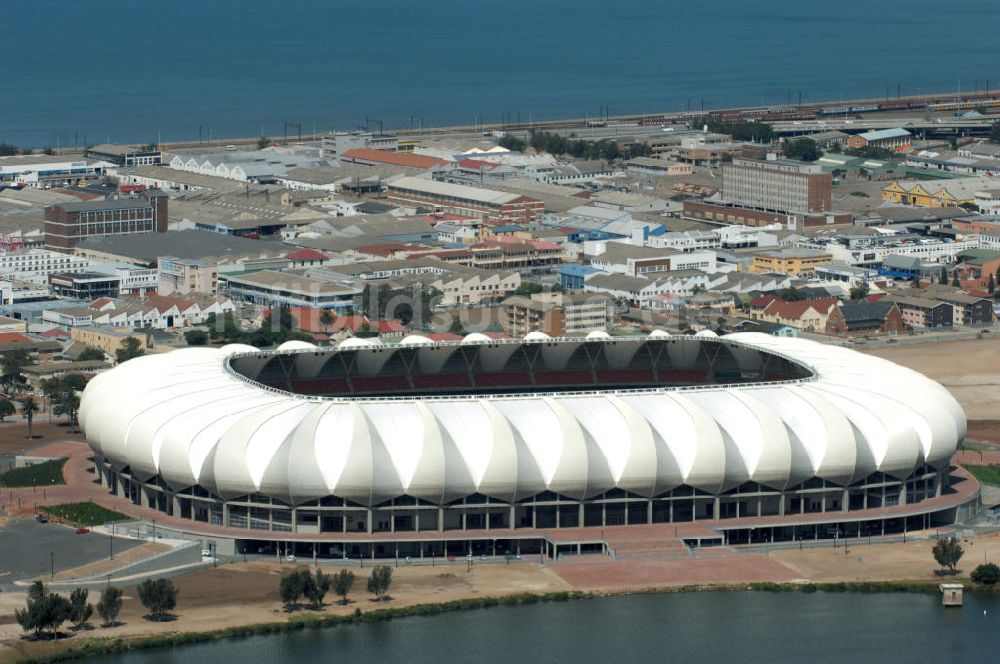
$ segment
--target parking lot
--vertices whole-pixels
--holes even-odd
[[[109,544],[111,538],[91,532],[84,534],[77,534],[74,528],[53,523],[43,524],[21,519],[13,519],[0,526],[0,588],[10,587],[15,581],[49,574],[53,567],[56,572],[80,566],[109,556],[111,550]],[[135,546],[140,542],[115,537],[112,550],[117,554]]]

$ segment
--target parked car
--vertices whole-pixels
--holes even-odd
[[[47,523],[49,522],[49,518],[44,514],[40,514],[36,515],[36,522],[41,523]]]
[[[75,530],[76,534],[85,534],[90,532],[90,529],[85,527],[79,527]]]

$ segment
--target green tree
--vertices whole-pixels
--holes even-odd
[[[970,577],[973,582],[985,585],[993,585],[1000,581],[1000,567],[993,563],[985,563],[976,567]]]
[[[263,150],[271,145],[271,140],[267,137],[261,136],[257,141],[256,145],[258,150]]]
[[[996,290],[996,281],[994,275],[990,273],[988,283],[988,292],[990,295],[994,295]]]
[[[80,397],[73,389],[65,387],[55,394],[53,402],[53,414],[57,416],[66,415],[71,425],[76,424],[76,420],[80,404]]]
[[[319,317],[319,322],[321,327],[324,331],[328,331],[330,327],[334,324],[336,318],[328,307],[321,310]]]
[[[29,395],[20,400],[20,409],[27,422],[27,437],[32,439],[32,428],[34,416],[40,409],[33,396]]]
[[[314,575],[307,570],[303,571],[307,579],[304,584],[303,594],[310,602],[311,608],[318,610],[322,608],[324,599],[331,586],[331,576],[317,569]]]
[[[540,283],[532,282],[522,282],[515,291],[514,294],[520,296],[528,296],[543,292],[544,288]]]
[[[22,369],[31,363],[31,358],[26,350],[14,350],[3,353],[0,357],[0,380],[9,385],[19,384],[23,382]]]
[[[367,582],[367,590],[376,596],[376,601],[385,601],[387,598],[387,592],[391,584],[392,572],[392,568],[386,565],[376,565],[373,569],[370,577]]]
[[[943,568],[947,568],[951,573],[955,573],[957,565],[965,552],[957,537],[953,537],[939,539],[932,549],[932,553],[936,562]]]
[[[16,414],[16,409],[14,405],[10,401],[6,399],[2,399],[0,402],[0,422],[4,422],[6,417]]]
[[[45,631],[50,631],[52,637],[57,636],[59,627],[70,618],[72,607],[70,600],[57,594],[50,593],[41,582],[36,582],[29,591],[25,609],[15,609],[15,619],[24,631],[33,631],[36,638],[41,638]]]
[[[203,330],[197,329],[193,329],[185,332],[184,337],[187,344],[191,346],[203,346],[207,344],[209,336],[208,333]]]
[[[860,157],[867,159],[880,160],[890,160],[897,156],[892,150],[885,148],[874,146],[866,146],[859,148],[850,148],[844,151],[846,155]]]
[[[349,569],[343,569],[332,575],[332,587],[335,594],[341,597],[340,603],[345,606],[348,602],[347,597],[355,580],[355,575]]]
[[[948,281],[947,273],[946,269],[943,265],[940,270],[938,281],[940,285],[947,285]]]
[[[111,627],[117,624],[116,620],[122,606],[122,591],[118,588],[108,586],[102,593],[96,608],[103,621],[102,626],[107,627]]]
[[[136,337],[130,336],[122,340],[121,347],[115,351],[116,362],[120,364],[145,354],[140,341]]]
[[[516,137],[508,133],[499,139],[498,145],[509,150],[516,152],[524,152],[528,144],[523,140]]]
[[[958,269],[954,269],[952,273],[952,280],[951,285],[955,287],[960,287],[960,279]]]
[[[79,361],[105,361],[105,352],[97,348],[89,346],[79,353],[78,358]]]
[[[808,294],[803,290],[796,288],[786,288],[779,291],[779,296],[787,302],[798,301],[802,301],[808,299]]]
[[[857,300],[864,298],[869,294],[869,287],[868,282],[862,281],[850,288],[850,299]]]
[[[13,145],[5,143],[0,142],[0,156],[15,156],[21,154],[20,149]]]
[[[162,621],[168,618],[170,613],[176,606],[177,590],[170,579],[148,579],[139,584],[137,591],[140,601],[149,612],[145,619],[152,621]]]
[[[786,144],[784,150],[785,157],[792,159],[809,162],[815,161],[821,157],[823,153],[819,149],[814,140],[807,138],[790,139]]]
[[[93,606],[87,601],[89,593],[88,589],[78,588],[72,591],[69,600],[71,605],[71,609],[69,619],[74,624],[74,628],[78,630],[83,628],[88,622],[93,614]]]
[[[82,374],[76,373],[71,373],[66,375],[62,378],[61,383],[64,389],[71,390],[78,392],[83,391],[89,381],[87,377]]]
[[[296,571],[282,577],[279,583],[279,592],[283,604],[286,611],[290,611],[296,608],[298,601],[303,595],[305,584],[304,579],[300,572]]]

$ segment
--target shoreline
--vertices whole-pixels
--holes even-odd
[[[490,597],[471,597],[441,602],[433,602],[381,608],[345,614],[330,614],[325,612],[326,604],[321,611],[305,610],[293,613],[284,621],[250,623],[218,629],[199,631],[188,630],[161,634],[125,637],[82,637],[80,641],[64,640],[66,647],[55,651],[24,656],[16,650],[12,659],[0,654],[0,664],[28,664],[80,660],[90,657],[205,643],[222,639],[242,638],[290,632],[308,628],[330,628],[342,625],[385,622],[409,617],[432,616],[461,611],[477,610],[505,606],[522,606],[542,603],[622,597],[638,595],[708,592],[763,592],[842,593],[905,593],[938,594],[938,582],[900,579],[891,581],[821,582],[757,582],[718,584],[697,584],[681,586],[659,586],[635,589],[572,590],[542,593],[527,592]],[[1000,587],[974,584],[966,577],[954,577],[947,581],[967,584],[966,593],[1000,593]],[[60,644],[59,640],[29,643]]]
[[[465,135],[472,133],[484,136],[497,131],[524,132],[539,130],[586,128],[594,118],[562,116],[542,120],[523,122],[483,122],[475,124],[450,124],[438,126],[430,124],[421,127],[399,128],[388,132],[400,137],[423,138],[445,137],[454,134]],[[600,118],[609,126],[619,123],[639,123],[654,119],[682,121],[717,113],[744,112],[762,108],[762,104],[743,104],[732,106],[711,106],[699,109],[630,113]],[[241,146],[254,146],[262,136],[245,136],[225,135],[202,140],[171,139],[156,142],[160,150],[200,148],[224,148],[230,145]],[[913,95],[903,95],[889,98],[894,102],[932,102],[942,99],[993,99],[1000,96],[1000,91],[977,90],[964,92],[956,91],[939,91]],[[793,107],[803,112],[817,111],[823,108],[885,103],[886,96],[831,99],[795,104],[770,104],[770,106]],[[355,130],[334,128],[330,130],[268,137],[277,145],[317,141],[341,132],[349,132]],[[56,154],[83,154],[84,148],[67,146],[57,150]],[[899,109],[876,110],[875,113],[911,112],[921,108]],[[24,150],[34,150],[53,146],[35,145],[17,145]],[[112,144],[133,144],[127,141]]]

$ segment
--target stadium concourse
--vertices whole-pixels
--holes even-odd
[[[557,338],[534,332],[523,339],[502,341],[471,333],[461,342],[437,343],[415,334],[390,347],[368,339],[348,339],[335,348],[290,341],[272,352],[240,345],[185,349],[131,360],[91,380],[84,393],[79,416],[104,486],[146,511],[154,510],[176,531],[215,540],[223,553],[287,550],[333,557],[369,557],[598,552],[634,537],[699,546],[889,534],[947,525],[979,509],[979,484],[949,463],[966,431],[965,413],[945,388],[916,372],[854,351],[800,339],[751,334],[675,336],[656,331],[650,336]]]

